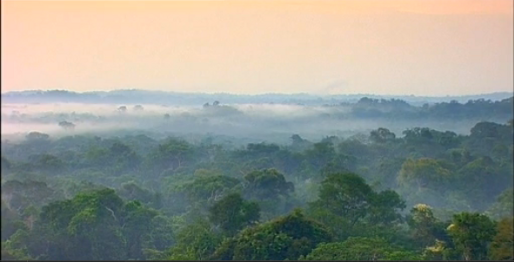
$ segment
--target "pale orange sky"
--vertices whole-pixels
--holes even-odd
[[[474,94],[501,91],[513,92],[513,0],[427,0],[245,1],[36,1],[2,0],[2,79],[2,92],[35,89],[64,89],[76,91],[107,90],[130,88],[184,92],[222,92],[252,94],[272,92],[285,93],[346,94],[359,93],[389,94],[440,95]]]

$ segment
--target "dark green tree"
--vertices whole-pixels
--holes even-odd
[[[485,215],[474,213],[462,212],[464,213],[454,214],[452,223],[448,228],[448,233],[451,237],[456,248],[462,255],[462,258],[466,260],[482,260],[487,258],[487,253],[488,247],[496,233],[495,223]]]
[[[233,238],[222,243],[211,258],[215,260],[221,259],[232,260],[295,260],[302,256],[306,255],[319,244],[325,242],[329,242],[333,239],[331,235],[323,226],[316,222],[305,218],[300,210],[295,210],[293,213],[256,226],[247,228]]]
[[[232,193],[222,198],[211,207],[209,217],[210,222],[224,230],[229,236],[231,236],[241,229],[258,221],[260,217],[260,209],[257,203],[244,200],[239,193]]]

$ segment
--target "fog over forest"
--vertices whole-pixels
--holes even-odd
[[[2,177],[2,259],[35,260],[376,260],[510,260],[514,258],[512,246],[514,129],[513,93],[500,93],[463,97],[414,97],[281,95],[243,96],[224,94],[188,94],[122,90],[109,92],[76,93],[65,91],[33,91],[2,94]]]
[[[37,1],[1,0],[1,142],[0,261],[447,261],[514,261],[514,36],[514,0],[297,0]]]
[[[346,96],[278,95],[247,96],[223,94],[198,94],[158,93],[149,91],[129,90],[103,92],[76,93],[65,91],[53,91],[13,92],[2,95],[2,129],[3,139],[21,137],[31,131],[45,132],[57,137],[69,135],[93,133],[114,134],[111,132],[143,132],[154,136],[177,135],[192,138],[208,134],[214,136],[231,136],[243,142],[264,142],[287,143],[292,134],[298,134],[305,138],[317,140],[327,136],[349,137],[361,133],[367,134],[372,130],[383,126],[400,135],[404,130],[416,127],[428,127],[439,130],[451,131],[461,134],[468,134],[470,129],[476,122],[484,120],[503,123],[512,118],[512,111],[509,107],[509,93],[498,93],[480,96],[457,97],[414,97]],[[484,106],[500,103],[500,111],[488,112],[480,106],[482,102]],[[72,129],[64,129],[57,123],[67,120],[76,126]]]

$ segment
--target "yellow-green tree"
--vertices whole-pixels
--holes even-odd
[[[507,260],[511,261],[514,260],[514,236],[513,225],[514,221],[512,216],[509,218],[505,218],[500,221],[497,226],[497,233],[494,237],[491,244],[489,251],[489,259],[494,260]]]

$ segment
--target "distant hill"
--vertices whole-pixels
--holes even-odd
[[[90,103],[98,104],[102,103],[113,104],[149,104],[172,105],[202,105],[208,102],[219,101],[225,104],[260,103],[298,104],[311,105],[336,104],[344,102],[355,102],[364,97],[375,99],[401,99],[413,105],[420,105],[427,103],[449,102],[453,100],[462,103],[472,100],[482,99],[496,101],[502,100],[513,96],[513,93],[505,92],[501,92],[485,94],[460,96],[429,97],[425,96],[406,96],[359,94],[346,95],[342,94],[338,95],[317,95],[301,93],[297,94],[274,94],[276,93],[257,95],[242,95],[223,93],[212,94],[200,93],[183,93],[159,91],[133,90],[120,90],[101,92],[77,92],[62,90],[49,90],[47,91],[36,90],[32,91],[9,92],[2,94],[2,103],[55,103],[59,102]]]

